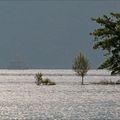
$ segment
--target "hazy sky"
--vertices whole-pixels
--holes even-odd
[[[21,0],[23,1],[17,0],[0,0],[0,68],[9,66],[10,62],[19,59],[26,64],[27,64],[32,68],[71,68],[74,58],[80,51],[86,54],[90,61],[92,68],[96,68],[103,60],[103,56],[101,51],[97,51],[92,49],[93,43],[93,37],[88,34],[93,31],[98,25],[92,21],[91,21],[90,17],[96,17],[101,16],[104,14],[108,14],[111,12],[120,12],[120,2],[116,0],[102,0],[103,1],[97,0],[73,0],[75,1],[69,0],[64,1],[56,0],[47,0],[43,1],[35,0]]]

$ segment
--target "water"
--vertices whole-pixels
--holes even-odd
[[[97,71],[93,70],[89,71],[87,76],[85,78],[85,85],[82,86],[80,83],[81,82],[81,78],[77,76],[75,76],[74,72],[71,70],[0,70],[0,120],[12,119],[16,119],[25,120],[23,119],[32,120],[78,120],[82,119],[89,120],[94,120],[98,119],[100,120],[105,119],[109,119],[111,120],[116,119],[120,120],[120,86],[118,85],[95,85],[89,84],[94,81],[105,80],[113,80],[115,81],[119,79],[119,76],[109,76],[109,72],[107,71]],[[44,78],[48,78],[56,82],[57,85],[53,86],[37,86],[35,83],[34,74],[38,72],[41,72],[45,74]]]

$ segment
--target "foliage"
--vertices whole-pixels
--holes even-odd
[[[35,76],[36,82],[34,82],[38,85],[40,85],[41,84],[43,80],[42,75],[43,77],[42,73],[37,73]]]
[[[95,49],[101,48],[104,52],[104,54],[106,57],[106,59],[100,67],[99,67],[100,69],[107,68],[107,69],[113,71],[111,72],[112,76],[114,74],[120,74],[120,13],[110,13],[110,16],[104,15],[102,16],[104,17],[92,18],[92,21],[94,21],[99,24],[100,24],[101,28],[97,29],[95,29],[93,33],[90,34],[94,36],[94,41],[95,43],[93,47]]]
[[[81,53],[77,56],[76,56],[72,67],[73,69],[77,74],[78,75],[82,77],[82,85],[83,83],[83,79],[89,69],[89,62],[87,58]]]
[[[48,79],[48,78],[44,80],[42,77],[43,75],[41,73],[37,73],[35,76],[36,82],[34,82],[38,85],[56,85],[56,83],[51,81],[51,80]]]

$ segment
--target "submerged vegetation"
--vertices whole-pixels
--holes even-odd
[[[56,83],[47,78],[48,79],[43,79],[42,76],[43,76],[42,73],[37,73],[35,76],[36,82],[34,82],[38,85],[56,85]]]

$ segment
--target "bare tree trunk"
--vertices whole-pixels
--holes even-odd
[[[84,84],[84,80],[82,75],[82,86]]]

